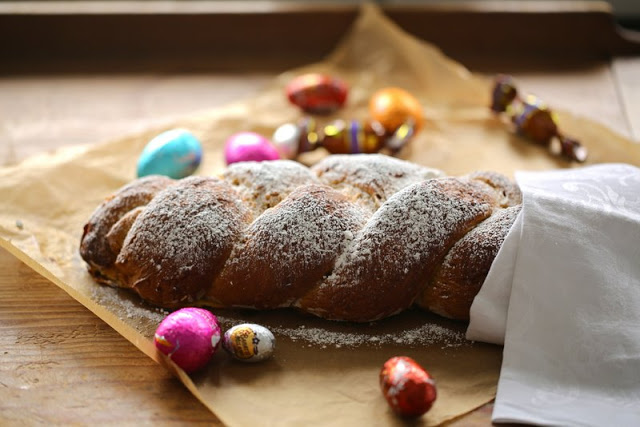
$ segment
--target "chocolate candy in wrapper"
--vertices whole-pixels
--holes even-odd
[[[287,159],[294,159],[300,154],[312,151],[320,147],[322,135],[318,132],[316,120],[310,117],[304,117],[296,123],[287,123],[278,127],[274,133],[272,138],[274,146],[282,158]]]
[[[182,129],[174,129],[162,133],[153,138],[144,148],[137,162],[137,176],[142,177],[150,175],[164,175],[174,179],[178,179],[186,177],[192,174],[199,167],[202,157],[202,148],[200,143],[196,137],[186,130]]]
[[[514,115],[512,119],[519,133],[537,143],[543,145],[548,145],[553,137],[558,134],[558,130],[556,121],[550,110],[536,97],[529,95],[521,102],[519,111]]]
[[[318,131],[318,126],[316,120],[310,117],[303,117],[299,122],[299,126],[301,130],[299,143],[298,154],[304,153],[308,152],[313,151],[319,147],[321,139],[321,135]]]
[[[407,417],[414,417],[421,416],[429,410],[436,399],[437,394],[435,384],[430,375],[419,365],[412,358],[400,356],[402,357],[394,357],[385,362],[380,373],[380,383],[383,394],[387,401],[394,411],[400,415]]]
[[[387,138],[385,146],[394,154],[400,151],[413,137],[415,133],[415,124],[411,118],[399,127],[396,130],[391,136]]]
[[[344,154],[375,153],[381,150],[386,141],[384,128],[378,122],[367,121],[363,122],[356,120],[344,121],[346,120],[335,120],[323,128],[323,137],[320,144],[332,154]]]
[[[205,366],[219,347],[221,335],[221,331],[216,316],[204,309],[190,307],[178,310],[168,315],[159,325],[154,336],[154,342],[159,351],[166,355],[175,363],[187,373],[193,372]]]
[[[269,358],[273,353],[275,349],[275,337],[268,329],[260,325],[254,324],[241,324],[231,328],[225,332],[222,345],[225,350],[229,352],[231,356],[238,360],[245,362],[258,362]]]
[[[506,111],[514,101],[518,95],[516,88],[510,76],[500,75],[496,77],[494,88],[492,92],[492,99],[491,110],[497,113],[502,113]]]
[[[539,99],[532,95],[520,96],[511,77],[500,75],[496,77],[492,93],[491,110],[497,114],[509,117],[515,126],[517,132],[531,141],[535,143],[549,148],[552,153],[573,161],[583,162],[587,159],[588,153],[586,148],[582,146],[580,142],[564,135],[559,131],[556,118],[552,111]]]
[[[347,86],[342,80],[328,75],[316,73],[308,73],[295,78],[286,86],[286,95],[290,102],[309,114],[330,114],[343,106],[346,100],[348,91]]]

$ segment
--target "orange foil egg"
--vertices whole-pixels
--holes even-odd
[[[422,107],[418,100],[407,91],[396,87],[389,87],[377,91],[371,98],[369,104],[369,113],[371,118],[381,123],[387,132],[391,133],[403,124],[410,120],[414,122],[415,132],[419,131],[423,124],[423,114]]]

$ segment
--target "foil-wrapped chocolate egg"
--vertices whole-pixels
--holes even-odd
[[[175,179],[179,179],[193,174],[200,164],[202,157],[202,148],[200,143],[196,137],[188,131],[184,129],[174,129],[162,133],[153,138],[144,148],[138,160],[137,167],[137,177],[143,177],[149,175],[164,175]]]
[[[253,132],[241,132],[233,135],[226,140],[224,152],[225,160],[228,165],[233,163],[247,161],[260,161],[277,160],[281,157],[278,152],[268,139],[263,136]]]
[[[221,339],[221,331],[216,316],[204,309],[190,307],[178,310],[168,315],[160,324],[155,333],[154,340],[156,348],[168,357],[187,373],[193,372],[205,366],[219,347]]]
[[[325,74],[315,73],[311,73],[301,75],[293,79],[286,87],[286,94],[290,102],[302,109],[305,112],[312,114],[330,114],[343,106],[346,101],[348,91],[347,86],[342,80]]]
[[[437,395],[435,383],[429,374],[418,364],[412,358],[401,356],[391,358],[384,364],[379,377],[382,393],[393,410],[401,416],[412,417],[420,416],[427,412],[431,407],[436,399]]]
[[[224,349],[228,351],[231,356],[236,359],[245,362],[258,362],[271,357],[275,349],[275,338],[269,329],[257,324],[240,324],[231,328],[225,332],[222,345]]]
[[[293,123],[286,123],[277,128],[272,137],[273,144],[280,154],[283,159],[294,159],[298,154],[301,135],[302,137],[302,129],[297,125]]]
[[[423,115],[422,106],[416,98],[404,89],[393,87],[377,90],[371,98],[369,104],[369,114],[372,119],[381,123],[388,133],[392,133],[399,127],[405,123],[410,122],[414,127],[416,133],[420,130],[423,124]]]

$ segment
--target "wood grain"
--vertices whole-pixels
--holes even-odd
[[[216,424],[215,417],[163,369],[152,361],[72,298],[4,251],[0,250],[0,372],[0,420],[4,423],[34,424],[101,423],[199,423]],[[71,142],[86,143],[116,136],[207,107],[223,104],[237,96],[249,96],[273,76],[265,73],[234,75],[213,74],[195,76],[191,74],[153,75],[82,75],[0,78],[0,130],[0,140],[9,141],[10,151],[0,152],[0,165],[16,161],[31,154]],[[528,64],[505,61],[501,64],[485,63],[472,64],[475,70],[513,72],[523,88],[538,93],[550,103],[583,113],[622,132],[640,124],[640,115],[633,115],[634,122],[627,121],[629,111],[638,111],[637,97],[618,97],[617,87],[636,87],[640,68],[640,61],[626,61],[624,72],[614,74],[606,62],[576,64],[564,70],[552,67],[548,63]],[[453,425],[489,425],[490,405],[457,421]],[[596,95],[585,101],[583,95],[585,86]],[[99,105],[94,104],[96,95],[102,100]]]
[[[88,310],[4,250],[0,249],[0,424],[130,424],[173,424],[196,423],[220,425],[219,421],[174,378]]]
[[[0,77],[0,166],[16,163],[30,155],[65,145],[95,143],[170,123],[182,116],[201,110],[209,109],[251,96],[275,76],[275,72],[260,72],[238,69],[235,73],[227,72],[190,74],[186,73],[154,73],[110,75],[105,73],[89,74],[63,74],[42,77],[21,75]]]
[[[631,136],[636,142],[640,142],[640,57],[631,57],[627,58],[616,58],[612,63],[612,68],[617,90],[623,107],[624,116],[629,123]]]
[[[219,421],[176,380],[103,322],[57,287],[38,275],[0,248],[0,425],[65,424],[197,424],[220,425]],[[0,77],[0,165],[12,164],[32,154],[68,144],[95,142],[169,122],[182,115],[223,104],[240,97],[250,96],[277,74],[296,64],[321,57],[321,49],[303,55],[250,59],[236,57],[199,73],[186,72],[184,63],[165,57],[162,73],[145,69],[143,73],[107,72],[120,67],[121,63],[95,57],[93,63],[101,72],[91,74],[80,68],[68,68],[69,63],[63,58],[47,63],[57,74],[17,74]],[[533,57],[478,55],[469,54],[459,58],[473,70],[487,73],[502,72],[514,74],[522,90],[538,94],[550,104],[598,120],[623,134],[640,136],[640,62],[637,57],[614,61],[559,58],[555,55]],[[485,426],[490,424],[491,406],[489,405],[452,423],[459,426]],[[29,61],[19,62],[23,69],[28,68]]]

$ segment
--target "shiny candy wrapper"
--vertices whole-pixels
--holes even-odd
[[[490,109],[496,113],[505,113],[507,110],[516,99],[518,95],[516,88],[511,77],[503,75],[497,75],[492,93],[491,105]]]
[[[517,113],[513,116],[512,120],[516,126],[517,131],[524,136],[541,145],[548,145],[552,138],[558,134],[558,130],[555,118],[552,113],[542,101],[534,96],[528,95],[520,104]]]
[[[401,150],[405,146],[406,146],[413,137],[415,133],[415,125],[412,119],[407,119],[409,120],[396,129],[391,136],[387,138],[386,143],[386,147],[394,154]]]
[[[437,394],[435,384],[430,375],[419,365],[412,359],[408,357],[393,357],[384,364],[379,377],[382,393],[393,410],[401,416],[410,417],[414,417],[421,416],[429,410],[436,399]]]
[[[301,127],[293,123],[285,123],[277,128],[272,137],[273,144],[283,159],[293,159],[299,154],[300,138],[301,140],[302,131]]]
[[[317,123],[315,119],[311,117],[304,117],[296,123],[287,123],[282,125],[277,128],[272,137],[273,145],[283,159],[294,159],[300,154],[312,151],[316,149],[321,145],[322,139],[322,135],[319,131]]]
[[[511,77],[500,75],[495,78],[490,109],[496,114],[508,117],[513,123],[517,132],[532,142],[549,148],[551,152],[572,161],[582,162],[586,161],[588,154],[587,149],[578,141],[565,135],[559,130],[555,115],[540,99],[532,95],[520,96]]]
[[[386,142],[384,129],[378,122],[353,120],[346,121],[342,120],[336,120],[326,125],[323,129],[323,137],[320,144],[332,154],[343,154],[376,153],[382,149]]]
[[[153,138],[144,148],[137,162],[137,176],[142,177],[150,175],[164,175],[174,179],[178,179],[186,177],[194,173],[200,164],[202,157],[202,148],[200,143],[196,137],[188,131],[184,129],[174,129],[162,133]]]
[[[268,139],[261,135],[253,132],[239,132],[231,136],[225,141],[224,154],[227,165],[234,163],[248,161],[261,161],[276,160],[280,159],[280,154]]]
[[[221,331],[216,316],[204,309],[190,307],[178,310],[168,315],[159,325],[154,336],[154,342],[157,349],[168,357],[187,373],[193,372],[205,366],[219,347],[221,335]]]
[[[416,133],[422,128],[424,119],[422,107],[420,103],[415,97],[405,90],[397,87],[389,87],[381,89],[374,93],[369,102],[369,114],[372,120],[379,122],[386,130],[389,133],[393,133],[401,126],[410,120]]]
[[[347,86],[342,80],[328,75],[316,73],[308,73],[295,78],[286,86],[286,95],[290,102],[300,108],[305,112],[311,114],[330,114],[343,106],[346,100],[348,91]]]
[[[225,350],[235,359],[245,362],[257,362],[270,358],[275,349],[275,337],[268,329],[260,325],[254,324],[241,324],[231,328],[225,332],[222,345]]]

